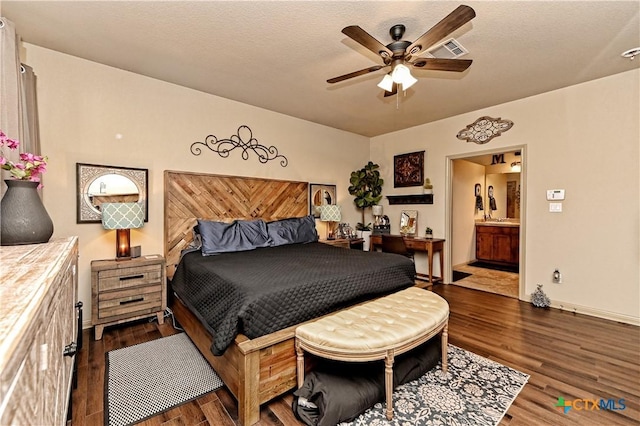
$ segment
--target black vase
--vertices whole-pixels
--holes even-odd
[[[48,242],[53,232],[53,224],[37,192],[38,182],[6,179],[5,182],[8,188],[0,203],[0,246],[43,243]]]

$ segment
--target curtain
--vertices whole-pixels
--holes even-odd
[[[15,151],[4,149],[2,154],[10,160],[15,162],[19,160],[19,152],[30,152],[40,156],[40,147],[37,114],[36,89],[36,78],[31,67],[20,64],[19,55],[19,37],[16,33],[14,23],[4,17],[0,17],[0,127],[11,139],[17,139],[20,143],[19,149]],[[2,182],[0,186],[0,195],[4,194],[7,186]],[[9,172],[2,170],[1,179],[9,178]]]
[[[23,135],[21,140],[22,150],[36,154],[41,155],[37,106],[36,87],[37,78],[31,67],[25,64],[21,64],[21,78],[22,88],[21,92],[23,124]]]

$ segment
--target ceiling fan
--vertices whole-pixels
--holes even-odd
[[[394,41],[386,46],[358,26],[347,26],[341,32],[366,48],[380,56],[385,65],[376,65],[327,80],[328,83],[335,83],[390,67],[390,71],[377,86],[385,90],[385,97],[396,94],[400,83],[403,91],[407,89],[417,81],[411,74],[408,66],[418,69],[461,72],[467,69],[471,64],[473,60],[436,58],[421,58],[417,56],[475,17],[475,12],[470,6],[461,5],[412,43],[402,40],[406,27],[400,23],[390,28],[390,35]]]

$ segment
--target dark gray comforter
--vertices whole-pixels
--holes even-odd
[[[214,355],[221,355],[240,332],[250,338],[255,338],[340,309],[358,302],[402,289],[414,285],[415,269],[413,262],[402,256],[392,254],[344,249],[320,243],[295,244],[203,257],[199,251],[185,254],[177,267],[171,285],[174,292],[202,322],[214,338],[211,350]]]

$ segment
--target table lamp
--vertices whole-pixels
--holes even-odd
[[[374,221],[374,225],[377,226],[381,224],[381,223],[380,219],[383,214],[383,209],[382,205],[373,205],[372,208],[372,212],[375,220]]]
[[[130,229],[143,227],[145,216],[142,203],[101,203],[102,213],[102,224],[105,229],[116,229],[116,260],[126,260],[131,259],[130,234]]]
[[[326,222],[330,222],[327,226],[327,240],[331,240],[336,239],[333,232],[334,222],[341,222],[341,211],[340,206],[336,205],[321,205],[321,211],[320,220]]]

